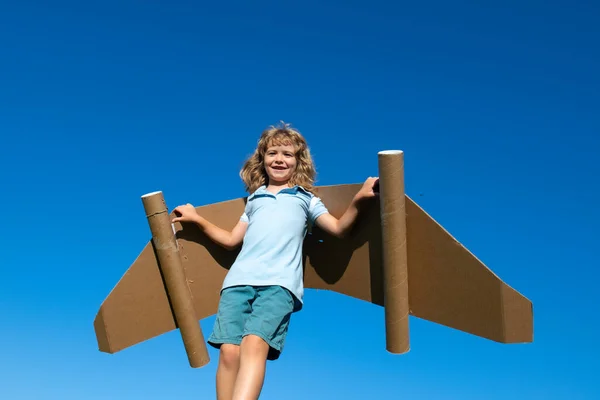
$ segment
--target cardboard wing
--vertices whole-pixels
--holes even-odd
[[[532,302],[506,284],[463,246],[411,199],[404,196],[406,217],[406,245],[408,280],[408,304],[410,315],[498,342],[507,343],[529,342],[533,341],[533,317]],[[360,215],[350,235],[343,239],[334,238],[315,228],[304,240],[305,288],[329,290],[369,302],[379,306],[385,306],[385,292],[381,211],[379,202],[373,201]],[[113,353],[178,328],[157,259],[156,248],[150,240],[102,304],[93,323],[100,351]],[[209,240],[194,226],[175,224],[178,252],[197,319],[203,319],[216,313],[222,282],[237,253],[220,248]],[[196,208],[197,212],[219,226],[230,229],[236,224],[244,210],[246,198],[239,198]],[[333,215],[340,217],[362,184],[349,184],[318,187],[318,194]],[[403,339],[391,337],[392,342]]]

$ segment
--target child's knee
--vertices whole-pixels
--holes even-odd
[[[240,351],[240,347],[236,345],[230,344],[223,344],[220,348],[220,353],[219,362],[227,368],[237,368],[239,365]]]
[[[252,354],[261,356],[266,355],[270,347],[268,343],[261,337],[257,335],[252,334],[248,334],[243,338],[242,342],[243,352],[246,354]]]

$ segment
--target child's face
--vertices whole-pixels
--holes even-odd
[[[291,178],[296,168],[297,162],[295,155],[295,148],[291,145],[274,145],[268,147],[264,156],[264,166],[269,178],[269,182],[283,184],[287,183]]]

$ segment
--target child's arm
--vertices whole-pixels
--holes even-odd
[[[204,218],[198,214],[193,206],[188,203],[188,204],[176,207],[173,211],[180,216],[173,218],[172,222],[194,222],[212,241],[229,250],[232,250],[239,246],[242,242],[248,225],[247,222],[240,220],[232,230],[231,232],[217,226]]]
[[[353,198],[349,206],[343,215],[338,219],[328,213],[323,214],[317,218],[315,222],[317,226],[333,236],[339,237],[343,237],[347,234],[354,223],[359,212],[359,203],[365,199],[374,197],[378,194],[375,188],[378,183],[378,178],[369,177],[365,182],[362,187]]]

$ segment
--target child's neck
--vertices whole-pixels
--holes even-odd
[[[288,180],[288,182],[282,183],[275,182],[273,183],[269,183],[266,188],[267,190],[268,191],[274,194],[276,194],[283,189],[291,187]]]

